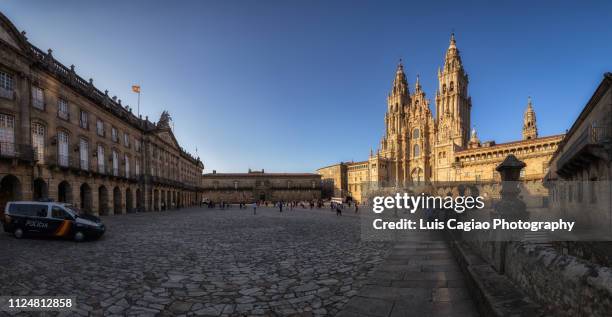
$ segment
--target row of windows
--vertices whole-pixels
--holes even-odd
[[[0,135],[1,149],[4,153],[14,151],[14,117],[0,114],[0,123],[4,128],[0,130]],[[15,86],[15,81],[13,75],[0,71],[0,97],[12,99]],[[31,106],[42,111],[46,111],[45,96],[45,92],[42,88],[35,86],[31,86]],[[57,102],[57,116],[61,119],[70,121],[70,108],[69,103],[65,98],[58,97]],[[188,175],[187,178],[194,180],[198,177],[198,171],[194,168],[189,170],[185,169],[181,169],[177,158],[171,164],[170,169],[185,171]],[[83,110],[79,110],[79,126],[84,129],[89,129],[90,117],[88,112]],[[106,137],[106,131],[104,121],[96,119],[96,133],[102,137]],[[111,138],[113,142],[119,143],[120,139],[120,133],[117,128],[111,126]],[[128,133],[123,133],[123,145],[128,148],[131,146],[132,141]],[[142,145],[140,140],[134,138],[133,141],[135,151],[140,152]],[[38,138],[34,141],[42,144],[33,145],[38,148],[44,148],[44,138]],[[35,134],[41,134],[41,130],[45,127],[36,127],[32,129],[39,131]]]
[[[15,149],[15,120],[13,116],[4,114],[0,114],[0,151],[7,154],[14,153]],[[35,150],[35,157],[40,164],[45,162],[46,141],[46,127],[40,123],[34,122],[31,125],[32,146]],[[57,164],[61,166],[70,166],[70,145],[69,134],[61,130],[57,132]],[[78,143],[79,160],[72,163],[85,171],[90,169],[89,159],[90,154],[89,147],[89,141],[81,136]],[[98,162],[98,171],[105,171],[104,166],[104,146],[99,143],[97,152]],[[118,152],[113,148],[111,159],[113,163],[114,174],[118,176]],[[130,175],[130,158],[128,154],[124,154],[125,175]],[[136,171],[136,175],[140,175],[140,165],[139,160],[136,160],[135,167]]]
[[[473,155],[468,157],[458,157],[457,161],[461,162],[476,161],[474,160],[489,159],[494,158],[503,157],[509,154],[526,154],[539,151],[546,151],[554,149],[554,144],[550,144],[540,145],[533,147],[508,150],[504,151]]]
[[[32,123],[32,141],[38,161],[41,163],[45,163],[45,127],[37,123]],[[68,133],[60,130],[57,134],[57,143],[58,151],[57,164],[66,167],[70,166],[70,138]],[[84,170],[89,170],[90,166],[89,158],[91,153],[90,152],[89,142],[86,138],[79,137],[78,148],[79,156],[78,167]],[[97,164],[98,172],[106,173],[105,148],[104,144],[97,144],[97,150],[94,154],[97,159]],[[119,153],[116,149],[112,149],[110,159],[112,169],[111,171],[114,176],[119,176],[119,168],[120,162],[119,157]],[[130,154],[124,153],[123,157],[124,175],[130,176]],[[135,159],[135,176],[140,175],[140,159]]]
[[[271,182],[267,180],[265,181],[256,181],[255,184],[256,187],[263,186],[270,186]],[[212,184],[214,188],[214,189],[218,189],[220,184],[219,181],[213,181]],[[233,186],[236,190],[237,189],[239,188],[240,182],[236,180],[234,181],[233,182]],[[286,184],[287,188],[291,188],[293,185],[293,181],[290,180],[286,182]],[[310,185],[312,188],[316,188],[317,182],[312,180]]]
[[[31,91],[32,106],[42,111],[45,111],[45,103],[44,90],[41,88],[36,86],[32,86]],[[57,99],[57,104],[58,110],[57,114],[59,118],[70,122],[70,109],[68,101],[61,97]],[[90,121],[89,119],[90,115],[86,110],[79,110],[79,126],[84,129],[88,130]],[[105,125],[103,120],[97,118],[96,123],[96,133],[102,137],[106,137]],[[114,143],[119,143],[119,130],[115,127],[111,127],[111,138]],[[129,134],[124,132],[123,135],[123,145],[129,148],[131,143]],[[135,139],[134,144],[135,150],[139,152],[141,147],[139,140]]]

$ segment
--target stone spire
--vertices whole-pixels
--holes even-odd
[[[416,91],[420,91],[422,88],[420,82],[420,77],[418,73],[416,77],[415,89]]]
[[[536,120],[536,116],[535,112],[533,108],[532,101],[531,97],[528,97],[528,104],[524,114],[523,122],[522,135],[523,140],[534,139],[538,137],[537,125]]]
[[[398,64],[395,76],[393,83],[393,86],[391,91],[390,96],[395,95],[408,95],[408,86],[405,73],[404,72],[402,60],[400,59],[399,63]]]
[[[439,126],[439,135],[444,137],[445,141],[451,141],[460,148],[466,148],[470,140],[471,112],[471,99],[468,92],[468,77],[463,67],[461,59],[454,34],[451,34],[450,43],[445,55],[443,68],[438,73],[438,92],[436,96],[436,120]]]
[[[458,70],[463,68],[459,50],[457,49],[456,40],[453,32],[451,34],[450,42],[446,54],[444,69],[445,71],[454,70]]]

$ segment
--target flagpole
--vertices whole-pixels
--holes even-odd
[[[138,117],[140,117],[140,90],[139,88],[138,94],[138,98],[137,107]]]

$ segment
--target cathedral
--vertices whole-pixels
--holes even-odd
[[[378,187],[402,187],[414,182],[480,181],[495,180],[497,175],[494,169],[508,154],[514,154],[528,165],[520,174],[523,179],[541,180],[546,172],[548,163],[563,135],[544,137],[538,135],[535,113],[531,99],[528,100],[522,123],[522,139],[518,141],[498,144],[493,141],[481,142],[475,130],[470,128],[472,104],[468,88],[469,80],[453,33],[446,53],[443,65],[437,72],[438,86],[435,96],[435,113],[430,108],[430,104],[417,76],[414,88],[409,87],[401,60],[396,70],[391,89],[387,98],[387,108],[385,116],[385,132],[376,151],[371,150],[368,160],[357,162],[344,162],[321,168],[317,171],[328,185],[331,196],[349,196],[359,202],[364,187],[374,185]]]

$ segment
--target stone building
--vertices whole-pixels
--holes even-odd
[[[24,33],[19,32],[11,22],[0,12],[0,209],[9,200],[33,200],[50,198],[57,201],[73,203],[88,212],[99,214],[114,214],[140,210],[153,210],[192,205],[199,201],[200,176],[203,169],[202,162],[182,149],[176,140],[169,125],[170,116],[165,111],[157,124],[136,116],[128,106],[122,105],[121,100],[97,89],[91,79],[85,80],[76,73],[74,66],[66,67],[54,58],[50,48],[46,53],[29,43]]]
[[[325,182],[331,179],[345,180],[346,184],[334,184],[338,188],[347,187],[347,195],[358,201],[362,201],[362,193],[372,187],[403,187],[416,182],[491,181],[497,174],[493,169],[509,154],[513,154],[528,164],[522,173],[523,180],[541,181],[547,170],[547,163],[564,135],[538,137],[535,112],[530,98],[523,119],[522,140],[500,144],[493,141],[480,142],[475,130],[471,128],[471,118],[472,102],[468,92],[468,79],[454,35],[451,35],[450,43],[445,56],[442,68],[438,69],[438,87],[435,97],[435,113],[431,111],[429,102],[417,76],[414,91],[410,89],[401,60],[397,67],[391,89],[387,98],[387,110],[385,116],[385,133],[380,142],[378,150],[370,152],[369,158],[363,161],[347,164],[347,174],[346,179],[332,173],[342,170],[336,167],[345,163],[329,166],[319,171]],[[540,186],[541,195],[546,195],[545,189]]]
[[[217,173],[216,171],[202,175],[203,199],[207,199],[217,203],[223,201],[230,203],[251,203],[257,201],[307,201],[321,199],[321,175],[310,173],[267,173],[263,170],[259,171],[253,171],[249,169],[248,173]]]
[[[326,198],[337,197],[343,197],[347,196],[348,185],[347,176],[347,166],[352,163],[346,163],[342,162],[340,163],[324,167],[317,169],[317,174],[321,175],[322,180],[322,197]]]
[[[602,81],[567,133],[565,138],[558,147],[551,160],[550,169],[545,178],[546,185],[550,190],[550,205],[551,209],[563,215],[587,224],[612,224],[612,73],[605,73]],[[612,263],[612,255],[609,255],[609,262]]]

